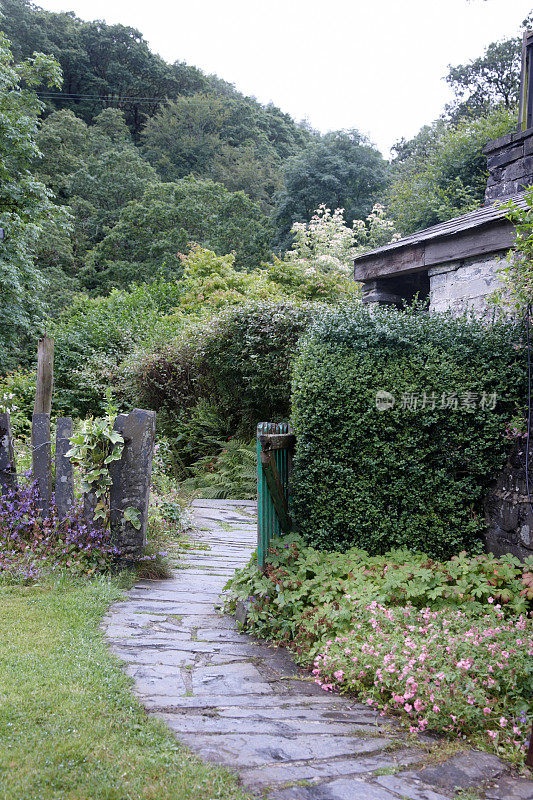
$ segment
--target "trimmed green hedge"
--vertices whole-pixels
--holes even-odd
[[[298,441],[293,478],[294,512],[302,534],[312,544],[330,550],[357,546],[376,554],[401,546],[442,558],[464,550],[479,551],[484,524],[483,500],[487,487],[504,463],[508,442],[503,436],[506,426],[526,397],[525,349],[513,347],[521,333],[509,323],[486,324],[471,319],[379,308],[370,311],[360,306],[347,306],[324,312],[303,339],[295,365],[293,387],[293,422]],[[396,398],[394,408],[380,412],[376,407],[376,391],[388,391]],[[418,396],[418,408],[412,408],[414,396]],[[496,392],[496,408],[490,409]]]

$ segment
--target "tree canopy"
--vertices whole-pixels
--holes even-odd
[[[51,223],[64,230],[68,224],[65,215],[52,203],[50,190],[32,174],[31,166],[39,154],[36,141],[37,121],[42,107],[30,87],[43,82],[50,86],[58,86],[61,78],[60,68],[54,58],[38,53],[15,66],[8,39],[0,32],[0,225],[6,237],[0,240],[0,283],[1,291],[0,318],[0,363],[5,367],[16,355],[21,337],[35,328],[42,310],[40,295],[44,285],[41,274],[35,264],[36,249],[40,237]]]
[[[455,100],[450,109],[455,117],[484,113],[491,108],[502,105],[510,110],[518,104],[521,62],[521,37],[490,43],[483,55],[463,65],[450,66],[446,80],[455,93]]]
[[[231,192],[213,181],[188,176],[175,182],[153,184],[147,188],[142,197],[127,204],[121,212],[117,223],[89,255],[83,277],[84,284],[92,291],[107,292],[113,287],[124,287],[131,283],[149,280],[159,275],[180,275],[182,270],[180,253],[187,252],[189,243],[201,244],[220,255],[234,252],[238,268],[253,268],[268,258],[272,232],[260,208],[242,192]]]
[[[463,119],[456,123],[442,119],[429,126],[425,126],[413,140],[398,144],[398,157],[393,164],[393,179],[386,193],[385,201],[389,215],[396,223],[398,230],[404,235],[430,226],[475,209],[483,203],[487,177],[486,158],[483,154],[483,148],[487,142],[505,134],[516,126],[516,110],[498,107],[480,116]]]
[[[320,137],[315,137],[300,153],[286,160],[283,172],[283,187],[276,197],[275,218],[278,229],[278,245],[285,247],[290,243],[290,230],[294,222],[308,222],[316,209],[321,203],[331,208],[343,208],[349,225],[357,218],[365,218],[370,211],[378,193],[384,189],[387,181],[387,164],[380,153],[357,130],[332,132]]]

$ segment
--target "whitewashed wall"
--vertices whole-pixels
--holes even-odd
[[[507,252],[502,252],[454,262],[444,263],[429,269],[428,273],[430,280],[430,310],[438,312],[450,310],[454,313],[459,314],[469,309],[480,315],[486,315],[492,313],[487,301],[488,296],[501,285],[497,272],[504,265]]]

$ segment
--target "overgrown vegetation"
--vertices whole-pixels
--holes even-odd
[[[505,313],[518,314],[530,313],[530,308],[533,303],[533,188],[528,188],[523,195],[523,203],[517,203],[514,199],[503,204],[503,208],[507,209],[507,217],[515,226],[516,235],[513,250],[508,253],[507,259],[499,271],[499,276],[502,282],[501,288],[496,291],[491,299],[496,307]]]
[[[254,559],[229,582],[233,605],[238,600],[248,603],[247,631],[291,648],[300,662],[310,668],[323,689],[354,693],[371,707],[396,715],[413,731],[433,730],[452,738],[466,737],[477,746],[493,750],[519,763],[524,759],[531,722],[533,629],[529,615],[533,607],[533,557],[524,563],[509,555],[499,559],[484,555],[469,557],[464,552],[448,561],[437,561],[421,553],[398,549],[380,556],[372,556],[354,547],[344,553],[323,551],[307,546],[298,534],[272,541],[265,575],[258,573]]]
[[[456,121],[440,119],[431,125],[425,126],[413,140],[398,146],[397,157],[394,163],[394,176],[386,192],[385,203],[389,213],[404,236],[476,209],[483,204],[487,178],[487,164],[483,149],[487,142],[500,137],[515,129],[517,120],[517,111],[515,107],[496,106],[481,112],[479,116],[462,118]]]
[[[298,338],[323,307],[320,303],[283,304],[251,304],[243,308],[230,309],[200,322],[184,332],[173,344],[141,358],[134,368],[135,394],[140,402],[158,411],[161,431],[169,437],[179,477],[187,477],[191,466],[203,458],[206,466],[222,448],[219,443],[235,436],[249,440],[254,434],[258,420],[285,419],[289,413],[291,364]]]
[[[303,341],[294,369],[292,415],[298,442],[293,475],[294,514],[307,541],[330,550],[359,546],[376,555],[398,546],[423,551],[434,557],[449,557],[464,549],[479,553],[484,526],[483,501],[488,485],[503,465],[506,452],[505,427],[526,397],[525,351],[513,345],[519,341],[520,329],[510,323],[496,322],[491,325],[465,317],[456,319],[447,314],[428,315],[413,309],[400,313],[383,307],[369,312],[364,306],[349,306],[324,310]]]

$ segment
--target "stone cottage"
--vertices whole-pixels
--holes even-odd
[[[470,308],[479,316],[491,317],[492,312],[486,298],[501,284],[497,273],[514,243],[514,229],[501,205],[512,198],[518,205],[524,205],[523,190],[533,184],[533,31],[523,35],[522,74],[518,130],[488,143],[483,151],[487,157],[488,176],[484,206],[480,209],[426,229],[364,254],[355,260],[354,276],[363,286],[363,302],[401,306],[417,294],[422,299],[429,299],[430,313],[449,310],[458,314]],[[488,550],[498,555],[511,552],[521,558],[533,555],[533,504],[529,501],[533,494],[533,444],[530,450],[529,470],[531,474],[528,487],[526,476],[526,442],[518,440],[503,471],[486,498],[487,531],[485,541]]]
[[[513,244],[514,230],[500,205],[512,198],[520,205],[524,203],[521,189],[533,185],[533,127],[489,142],[485,148],[489,174],[483,208],[428,228],[360,256],[355,261],[354,279],[363,284],[363,302],[400,305],[418,294],[421,299],[429,298],[431,311],[451,310],[460,313],[469,308],[482,315],[487,312],[487,298],[499,285],[498,270]]]
[[[469,308],[480,314],[488,313],[486,299],[499,285],[498,271],[514,241],[513,227],[500,205],[511,198],[523,205],[523,189],[533,184],[533,31],[524,34],[521,91],[518,130],[488,143],[483,151],[487,157],[488,177],[484,206],[480,209],[431,227],[364,254],[355,260],[354,279],[363,284],[363,302],[400,305],[418,295],[422,300],[429,297],[430,311],[450,310],[460,313]]]

